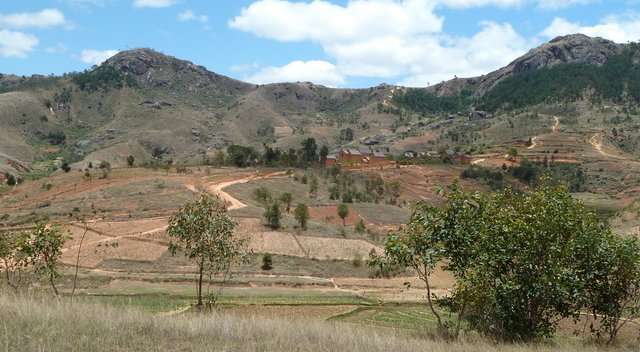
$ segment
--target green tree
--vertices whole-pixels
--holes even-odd
[[[342,219],[343,225],[343,227],[346,226],[346,218],[348,217],[349,213],[349,208],[346,204],[342,203],[338,206],[337,210],[338,216]]]
[[[591,273],[585,286],[587,290],[588,310],[592,315],[593,319],[598,322],[591,330],[597,341],[606,340],[606,344],[612,344],[622,328],[630,322],[640,318],[640,244],[636,238],[624,238],[616,236],[606,236],[598,252],[591,254],[587,268]]]
[[[428,279],[435,265],[440,262],[457,280],[449,297],[443,302],[475,330],[501,340],[526,341],[553,336],[560,320],[567,318],[577,318],[583,310],[597,311],[599,315],[609,314],[615,325],[617,312],[630,301],[634,291],[635,262],[630,245],[620,248],[612,243],[614,237],[607,225],[603,224],[562,186],[551,185],[547,179],[536,188],[525,193],[508,190],[492,194],[466,193],[455,187],[446,194],[446,202],[442,208],[436,208],[423,204],[418,205],[406,230],[389,237],[385,249],[385,257],[389,262],[413,267],[424,281]],[[611,267],[621,267],[625,270],[611,271]],[[613,281],[621,282],[619,287],[611,286]]]
[[[265,187],[258,187],[254,192],[254,196],[256,200],[262,204],[266,205],[267,203],[271,201],[272,197],[271,192]]]
[[[328,147],[325,145],[323,145],[320,150],[319,154],[320,158],[320,162],[322,166],[324,166],[326,162],[329,151]]]
[[[286,208],[286,212],[289,213],[290,211],[292,200],[293,200],[292,195],[290,192],[284,192],[280,197],[280,201],[284,204]]]
[[[8,173],[5,173],[6,182],[8,186],[13,186],[17,185],[18,182],[16,177],[12,174]]]
[[[386,272],[395,267],[408,267],[413,269],[420,279],[425,284],[427,303],[430,310],[436,319],[439,331],[443,333],[447,333],[447,327],[440,313],[436,310],[435,303],[436,296],[432,292],[431,276],[440,262],[446,258],[447,254],[444,243],[439,238],[443,226],[444,214],[440,209],[419,203],[416,208],[406,228],[402,231],[390,235],[386,240],[384,256],[379,256],[374,252],[370,252],[370,266],[377,267],[379,272]],[[462,319],[463,314],[458,314],[458,320]],[[456,333],[461,326],[458,322]]]
[[[295,217],[299,224],[303,231],[307,229],[307,225],[309,218],[309,211],[307,205],[303,203],[299,203],[301,204],[298,204],[294,212]]]
[[[5,281],[8,286],[17,291],[26,278],[22,271],[28,266],[29,260],[27,253],[24,250],[24,245],[28,243],[28,233],[24,232],[9,232],[0,235],[0,270],[4,275]]]
[[[68,237],[61,229],[53,225],[41,223],[29,232],[28,240],[21,245],[21,249],[29,259],[29,264],[33,266],[35,273],[42,277],[47,278],[55,294],[58,295],[58,290],[55,284],[55,280],[60,276],[58,269],[59,260],[62,253],[62,248]]]
[[[267,253],[263,255],[262,260],[262,264],[261,269],[267,271],[272,270],[273,268],[273,264],[272,255],[268,253]]]
[[[362,234],[366,231],[366,227],[363,219],[360,219],[357,223],[355,227],[355,231],[360,234]]]
[[[303,141],[302,154],[302,161],[304,162],[304,166],[308,166],[310,164],[317,162],[318,158],[317,151],[317,146],[315,138],[308,138]]]
[[[129,155],[127,158],[127,164],[129,167],[133,167],[135,163],[135,157],[133,155]]]
[[[317,197],[318,187],[318,181],[317,177],[313,176],[311,176],[309,184],[309,195],[314,198]]]
[[[228,159],[230,163],[237,167],[245,167],[256,164],[255,163],[257,159],[258,161],[259,155],[254,148],[237,145],[232,145],[227,148]]]
[[[267,223],[267,225],[273,229],[279,229],[281,225],[280,223],[281,219],[281,214],[280,205],[278,201],[271,203],[267,208],[264,213],[264,217]]]
[[[222,274],[223,280],[220,291],[231,273],[231,265],[243,259],[246,254],[246,239],[233,234],[237,224],[228,216],[225,202],[220,197],[203,194],[198,200],[188,203],[169,219],[169,225],[167,232],[171,240],[169,248],[173,256],[179,251],[196,263],[198,276],[197,283],[197,303],[201,308],[203,304],[203,296],[202,285],[205,272],[212,274]],[[216,304],[217,296],[211,298],[209,304]]]

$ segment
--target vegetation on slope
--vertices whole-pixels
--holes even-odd
[[[395,104],[400,107],[420,113],[432,113],[455,112],[466,110],[470,105],[471,101],[471,92],[465,91],[456,96],[438,96],[423,89],[408,89],[406,92],[395,95],[393,99]]]
[[[73,77],[73,82],[77,84],[81,90],[92,92],[101,89],[105,90],[114,89],[119,89],[125,86],[132,87],[136,85],[135,80],[130,76],[123,73],[112,66],[102,65],[92,70],[86,71]]]
[[[511,108],[520,108],[547,102],[573,101],[582,98],[591,88],[592,98],[613,101],[623,101],[627,99],[640,103],[640,66],[637,61],[640,48],[640,44],[632,44],[621,54],[610,58],[607,63],[601,66],[582,64],[564,64],[532,71],[510,77],[500,82],[479,101],[480,109],[494,111],[502,107]]]

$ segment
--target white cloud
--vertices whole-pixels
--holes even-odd
[[[554,10],[561,9],[576,5],[585,5],[593,2],[596,0],[538,0],[538,5],[540,8]]]
[[[401,1],[379,0],[352,0],[342,7],[322,0],[305,3],[276,0],[259,0],[242,10],[241,14],[229,22],[230,27],[262,37],[284,42],[311,41],[319,44],[328,56],[335,61],[334,71],[341,77],[354,76],[393,78],[403,77],[403,83],[421,86],[451,78],[455,75],[464,77],[482,74],[505,65],[528,50],[532,43],[523,38],[507,23],[482,22],[478,33],[470,37],[453,37],[442,33],[443,19],[434,12],[438,6],[468,7],[473,6],[516,6],[525,0],[405,0]],[[271,76],[261,76],[263,83]]]
[[[134,7],[141,8],[160,8],[169,7],[175,4],[177,0],[134,0],[133,5]]]
[[[241,15],[228,22],[231,27],[263,37],[283,41],[296,41],[309,40],[323,43],[330,42],[345,42],[376,37],[383,33],[387,35],[407,35],[438,32],[442,29],[443,20],[434,13],[435,1],[425,0],[407,0],[403,1],[373,0],[367,1],[359,0],[349,1],[345,7],[322,0],[307,3],[293,2],[282,0],[258,0],[242,10]]]
[[[551,38],[558,36],[576,33],[581,33],[589,36],[605,38],[620,43],[625,43],[631,41],[636,41],[640,40],[640,15],[626,15],[624,16],[610,16],[606,17],[597,24],[591,26],[569,21],[563,18],[556,18],[541,34],[546,37]]]
[[[260,70],[256,73],[250,76],[246,77],[247,81],[258,84],[278,82],[305,82],[307,81],[332,87],[338,86],[344,83],[344,77],[338,71],[336,66],[326,61],[294,61],[286,65],[278,67],[267,67]]]
[[[524,5],[526,2],[526,0],[437,0],[438,3],[448,7],[455,8],[461,8],[482,7],[487,6],[510,7],[516,7]]]
[[[10,57],[23,58],[39,44],[39,40],[35,36],[28,34],[6,30],[0,30],[0,56],[5,57]]]
[[[0,14],[0,27],[9,28],[44,28],[64,25],[66,22],[64,14],[60,11],[56,9],[45,9],[39,12],[6,14]]]
[[[186,10],[178,14],[178,18],[179,20],[184,22],[191,21],[195,21],[203,23],[207,23],[209,19],[206,15],[199,15],[195,13],[191,10]]]
[[[116,50],[105,50],[101,51],[101,50],[86,49],[81,52],[80,56],[80,60],[85,63],[93,65],[98,65],[102,63],[111,57],[117,54],[119,52]]]

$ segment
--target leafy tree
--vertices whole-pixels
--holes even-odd
[[[12,186],[18,185],[17,184],[18,182],[16,177],[12,174],[8,173],[5,173],[5,176],[7,185]]]
[[[303,141],[302,150],[301,149],[302,154],[302,159],[304,166],[308,166],[310,164],[317,162],[318,158],[317,151],[317,146],[315,138],[308,138]]]
[[[347,205],[343,203],[342,203],[338,206],[337,210],[338,216],[342,219],[343,225],[343,227],[346,226],[346,219],[349,214],[349,209]]]
[[[58,264],[62,251],[62,247],[68,238],[57,226],[41,223],[36,226],[29,234],[28,240],[22,244],[22,249],[28,258],[29,264],[34,267],[35,273],[43,277],[47,278],[55,294],[59,294],[56,286],[55,281],[60,275],[58,271]]]
[[[320,163],[324,166],[326,162],[329,151],[328,147],[325,145],[323,145],[320,150],[319,154],[320,158]]]
[[[308,208],[306,204],[302,203],[299,203],[294,211],[294,213],[295,217],[299,224],[302,229],[305,230],[307,229],[307,223],[310,217]]]
[[[616,236],[606,236],[598,252],[591,254],[590,263],[586,263],[592,272],[586,286],[587,290],[588,308],[594,320],[599,322],[591,328],[593,333],[598,341],[605,339],[607,344],[613,343],[621,329],[628,323],[640,317],[640,244],[636,238],[624,238]]]
[[[288,214],[290,211],[291,205],[293,198],[291,193],[289,192],[285,192],[280,196],[280,200],[284,205],[285,203],[286,211]]]
[[[384,272],[395,266],[412,268],[425,285],[427,301],[430,310],[436,319],[439,331],[443,333],[447,333],[447,326],[441,315],[435,307],[435,301],[436,297],[432,292],[431,276],[440,262],[446,258],[447,254],[445,244],[440,239],[439,233],[443,226],[444,214],[440,209],[421,203],[416,208],[407,226],[403,231],[391,235],[386,239],[384,256],[378,256],[374,251],[370,253],[370,266],[377,267],[380,272]],[[459,320],[464,315],[459,314]],[[460,325],[458,322],[457,327],[458,332]]]
[[[355,231],[360,234],[362,234],[366,231],[366,227],[364,222],[363,219],[360,219],[357,223],[355,227]]]
[[[267,223],[267,225],[273,229],[279,229],[281,225],[280,223],[282,215],[281,216],[280,205],[278,201],[271,203],[267,208],[264,213],[264,217]]]
[[[313,176],[310,179],[309,188],[309,192],[310,196],[315,197],[317,196],[318,188],[318,181],[317,177]]]
[[[262,260],[262,264],[261,269],[267,271],[272,270],[273,268],[272,254],[267,253],[263,255]]]
[[[255,164],[255,161],[258,160],[259,155],[252,147],[248,147],[237,145],[232,145],[227,148],[228,159],[231,164],[238,167],[246,167]]]
[[[4,274],[5,280],[7,285],[16,291],[19,290],[18,289],[25,279],[23,271],[29,264],[27,253],[23,249],[28,239],[28,234],[25,232],[9,232],[0,235],[0,269]]]
[[[61,168],[65,173],[67,173],[71,171],[71,168],[69,164],[66,161],[62,163]]]
[[[235,235],[234,231],[237,224],[228,216],[225,202],[218,197],[204,194],[197,200],[187,204],[169,219],[169,225],[167,232],[171,240],[169,248],[173,256],[179,251],[196,263],[198,275],[197,286],[197,302],[200,308],[203,304],[202,282],[205,272],[212,274],[223,274],[223,281],[221,289],[231,273],[231,265],[243,259],[246,253],[246,244],[247,240]],[[214,304],[217,297],[213,297],[209,303]]]
[[[127,164],[129,167],[133,167],[135,163],[135,157],[133,155],[129,155],[127,158]]]
[[[266,204],[271,201],[272,197],[271,192],[265,187],[258,187],[254,192],[254,196],[257,201],[263,204]]]
[[[554,185],[544,179],[539,187],[524,193],[507,190],[493,194],[465,193],[455,187],[446,194],[447,201],[441,209],[422,204],[418,205],[405,231],[390,236],[385,247],[385,258],[388,262],[413,267],[424,281],[428,279],[436,263],[441,263],[457,280],[449,298],[442,301],[472,328],[484,334],[503,340],[527,341],[553,336],[559,321],[565,318],[577,318],[583,310],[596,311],[599,316],[608,315],[609,322],[605,321],[605,331],[613,331],[606,324],[617,327],[616,316],[633,302],[637,269],[637,251],[631,244],[617,245],[609,228],[570,195],[565,187]],[[620,283],[618,287],[613,286],[613,281]]]

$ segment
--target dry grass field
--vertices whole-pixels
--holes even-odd
[[[259,351],[360,351],[373,352],[377,351],[484,352],[544,352],[548,351],[583,352],[600,351],[600,347],[587,345],[568,339],[563,339],[544,345],[496,344],[471,336],[454,343],[431,339],[425,330],[420,333],[404,329],[389,329],[387,324],[394,321],[404,327],[410,327],[411,321],[429,321],[429,316],[419,310],[362,310],[349,314],[347,319],[333,319],[328,322],[321,319],[343,309],[320,309],[300,311],[276,312],[269,308],[258,309],[252,312],[229,309],[218,313],[204,314],[152,314],[134,309],[125,310],[102,304],[91,304],[80,301],[71,304],[68,300],[52,301],[48,298],[17,298],[7,295],[0,295],[0,346],[7,351]],[[374,324],[367,327],[357,324],[346,324],[359,316]],[[608,350],[615,351],[637,351],[637,345],[627,344]]]

